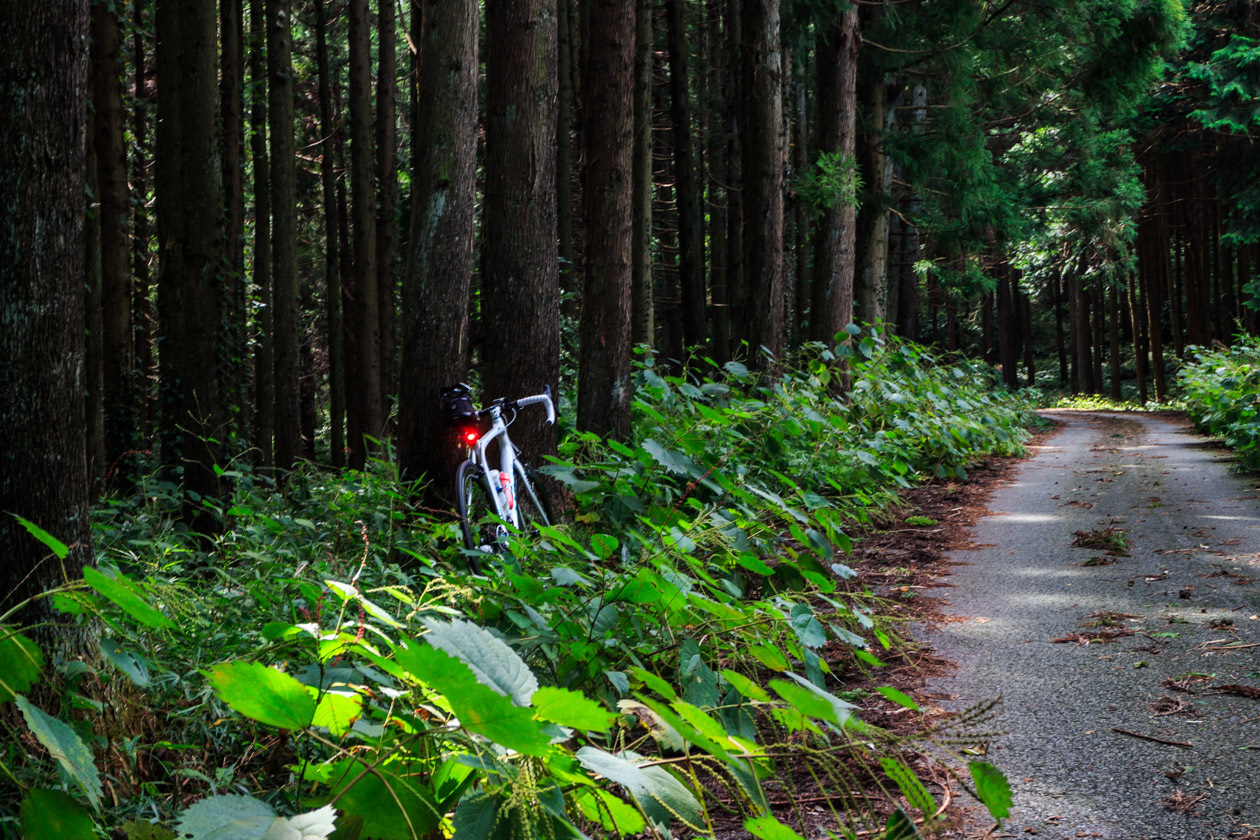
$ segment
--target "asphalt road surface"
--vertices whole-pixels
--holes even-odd
[[[941,624],[926,641],[959,666],[952,676],[931,682],[926,690],[942,707],[958,710],[984,698],[1003,697],[985,758],[1004,770],[1015,792],[1012,814],[990,837],[1192,840],[1260,837],[1260,494],[1255,477],[1230,475],[1228,454],[1208,444],[1177,418],[1065,411],[1047,413],[1063,426],[995,492],[966,549],[953,552],[946,611],[960,620]],[[1126,538],[1129,556],[1107,554],[1104,547],[1072,547],[1078,532],[1107,538],[1107,529]],[[1257,688],[1255,699],[1238,686]]]

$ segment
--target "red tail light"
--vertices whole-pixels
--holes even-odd
[[[469,446],[473,446],[478,442],[479,434],[476,429],[469,428],[462,431],[461,435],[464,443]]]

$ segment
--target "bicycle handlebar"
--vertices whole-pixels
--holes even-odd
[[[523,407],[541,403],[545,405],[547,416],[547,425],[554,425],[556,419],[554,403],[551,394],[551,389],[549,385],[545,385],[543,394],[520,398],[514,401],[516,407]]]

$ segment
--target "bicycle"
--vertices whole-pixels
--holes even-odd
[[[533,470],[518,459],[519,451],[509,438],[508,429],[521,408],[539,404],[546,408],[548,426],[555,423],[555,408],[549,385],[544,387],[544,393],[512,400],[499,398],[479,410],[472,404],[469,386],[460,384],[442,390],[443,409],[447,425],[457,431],[460,443],[467,448],[467,458],[459,466],[456,477],[456,505],[470,571],[480,574],[482,555],[496,553],[505,547],[512,533],[535,533],[539,525],[551,525],[551,517],[536,490]],[[491,468],[488,452],[489,445],[498,441],[499,468]],[[481,421],[484,416],[489,418],[490,428],[482,434]]]

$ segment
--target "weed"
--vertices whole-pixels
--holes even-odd
[[[1088,531],[1079,530],[1074,533],[1073,547],[1082,547],[1103,550],[1112,555],[1125,557],[1129,556],[1130,543],[1126,531],[1110,526],[1105,528]],[[1095,563],[1085,565],[1100,565]]]

